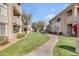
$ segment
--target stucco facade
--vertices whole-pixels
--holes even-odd
[[[7,36],[9,39],[16,39],[16,33],[13,32],[14,29],[14,25],[17,24],[19,26],[19,31],[18,32],[23,32],[21,31],[23,29],[21,28],[22,27],[22,10],[21,10],[21,5],[19,3],[11,3],[12,4],[8,3],[6,4],[6,3],[3,4],[3,3],[0,4],[0,8],[3,5],[3,8],[5,7],[4,11],[3,11],[0,9],[1,11],[0,11],[0,24],[1,24],[1,26],[2,26],[0,30],[2,32],[1,34],[1,36],[3,36],[2,33],[4,34],[4,36]],[[1,15],[1,12],[3,12],[4,15]],[[2,32],[2,29],[4,29],[4,31]],[[4,28],[2,24],[4,24]],[[5,15],[5,12],[6,12],[6,15]],[[4,12],[4,11],[6,11]],[[3,32],[4,32],[4,33]]]
[[[50,28],[51,32],[58,32],[56,33],[62,32],[62,34],[66,35],[70,35],[74,34],[72,27],[73,24],[77,23],[78,18],[79,19],[78,15],[79,17],[79,4],[72,4],[69,6],[57,15],[52,19],[51,18],[51,22],[49,24],[51,28],[51,30]]]

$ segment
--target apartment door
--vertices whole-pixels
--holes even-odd
[[[72,35],[72,24],[68,24],[67,27],[67,35],[70,36]]]

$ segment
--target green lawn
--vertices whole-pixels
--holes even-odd
[[[55,47],[53,51],[53,54],[56,56],[74,56],[79,55],[79,53],[78,55],[75,51],[76,45],[76,39],[78,38],[70,37],[59,36],[58,38],[58,42]]]
[[[33,33],[27,37],[22,38],[22,40],[21,40],[18,42],[17,42],[11,46],[1,51],[0,50],[0,55],[3,56],[19,56],[17,55],[21,56],[19,55],[25,55],[29,53],[30,52],[43,44],[49,40],[49,37],[46,35],[39,33]]]

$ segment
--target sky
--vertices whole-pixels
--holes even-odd
[[[41,20],[46,22],[47,24],[49,20],[54,17],[64,9],[70,5],[71,4],[65,3],[24,3],[26,4],[22,4],[22,10],[26,13],[31,13],[32,15],[32,20],[31,18],[32,22],[36,22],[41,21]]]

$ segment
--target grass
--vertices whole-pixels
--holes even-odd
[[[59,40],[55,47],[53,51],[53,54],[56,56],[75,56],[79,55],[79,53],[78,55],[75,51],[76,45],[76,39],[78,38],[71,37],[59,36],[58,38]]]
[[[23,39],[17,42],[11,46],[1,51],[0,52],[0,56],[17,56],[26,55],[30,52],[43,44],[49,40],[49,37],[46,35],[39,33],[34,33],[36,32],[33,33],[27,37],[21,38]]]

